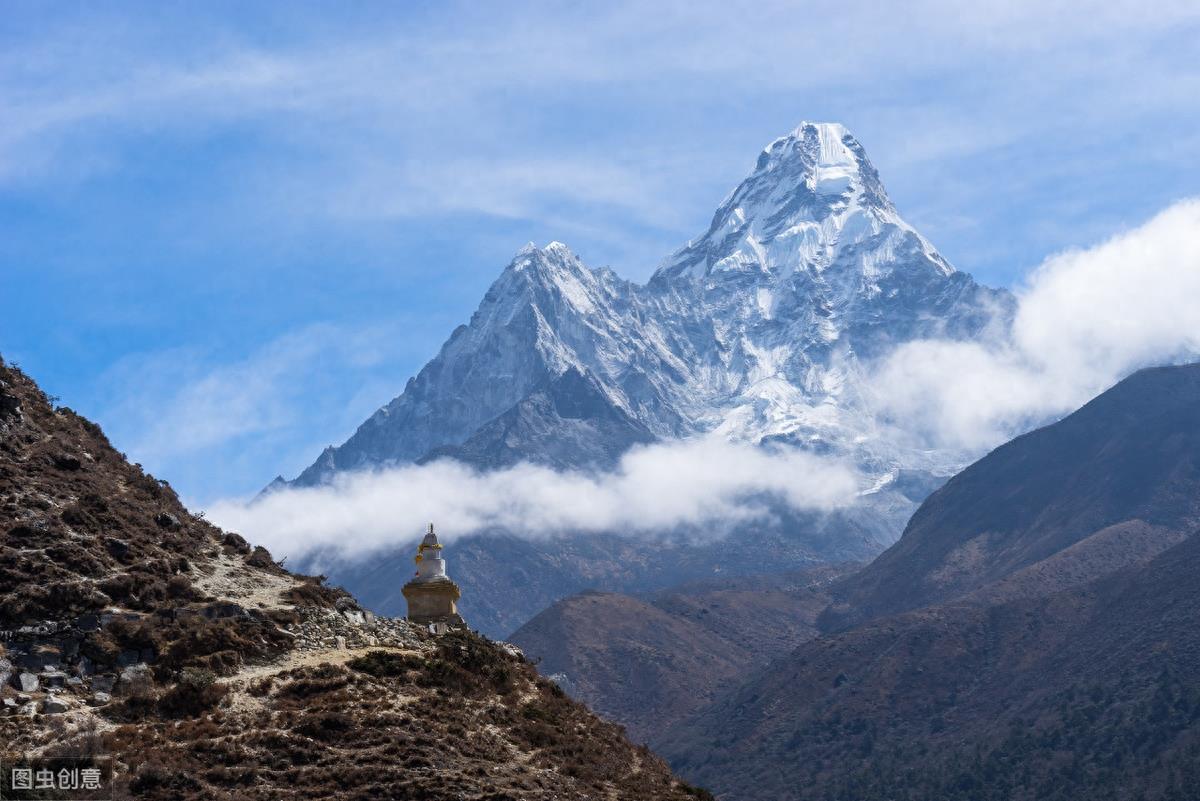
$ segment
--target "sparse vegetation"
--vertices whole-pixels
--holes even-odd
[[[114,754],[121,767],[117,797],[156,800],[319,798],[507,799],[610,798],[683,801],[696,795],[647,750],[630,746],[619,727],[602,721],[538,676],[530,665],[468,632],[437,638],[403,625],[408,651],[380,647],[352,656],[334,645],[308,644],[304,659],[297,657],[296,634],[280,630],[300,623],[305,610],[341,618],[337,610],[354,606],[344,591],[326,586],[322,577],[294,577],[238,535],[221,531],[183,508],[170,487],[122,460],[95,426],[67,409],[52,410],[30,379],[0,364],[0,627],[47,621],[72,621],[91,613],[89,628],[69,634],[83,658],[120,676],[111,699],[36,718],[0,717],[3,749]],[[275,607],[240,606],[218,590],[230,569],[281,594]],[[92,723],[75,729],[66,719]],[[311,664],[314,647],[324,660]]]

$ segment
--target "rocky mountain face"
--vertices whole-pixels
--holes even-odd
[[[603,465],[632,443],[718,431],[749,441],[778,438],[850,449],[853,437],[874,429],[860,394],[860,364],[913,337],[973,338],[990,325],[1004,325],[1013,303],[1007,292],[985,288],[951,267],[895,210],[861,145],[840,125],[806,123],[766,147],[752,172],[718,209],[708,231],[668,258],[645,286],[622,280],[609,270],[588,268],[564,244],[523,248],[488,291],[469,323],[456,329],[435,358],[410,380],[401,395],[377,411],[344,445],[330,448],[292,483],[302,486],[318,485],[336,472],[377,468],[449,454],[489,467],[516,459],[578,467]],[[564,440],[581,446],[573,457],[552,447],[560,429]],[[597,427],[581,432],[580,420]]]
[[[991,799],[1190,799],[1200,781],[1200,608],[1200,364],[1140,371],[1058,423],[1019,437],[963,471],[924,503],[899,542],[867,568],[831,586],[836,601],[822,621],[838,631],[814,638],[763,669],[688,720],[650,739],[686,777],[710,783],[722,798],[736,799]]]
[[[345,593],[284,570],[263,550],[188,513],[168,484],[147,475],[111,447],[98,427],[65,408],[55,409],[29,378],[0,361],[0,739],[0,760],[5,772],[34,758],[114,762],[116,782],[112,797],[178,800],[314,798],[531,799],[590,798],[683,799],[712,797],[675,779],[663,762],[538,675],[517,649],[462,631],[437,636],[403,621],[374,616]]]
[[[272,487],[320,485],[338,474],[447,457],[489,469],[526,461],[579,470],[606,469],[631,446],[704,434],[842,456],[863,470],[863,502],[857,510],[836,516],[785,512],[762,536],[784,542],[763,556],[785,571],[817,561],[870,558],[892,543],[926,492],[969,460],[965,454],[933,451],[895,436],[874,412],[866,378],[871,362],[900,343],[923,337],[975,338],[1009,323],[1014,301],[1006,291],[985,288],[949,265],[924,238],[899,216],[861,145],[841,125],[806,123],[765,147],[752,172],[720,206],[706,232],[668,258],[645,286],[623,280],[607,269],[589,268],[562,243],[522,249],[494,283],[467,325],[457,328],[435,358],[342,445],[329,448],[293,482],[276,482]],[[541,537],[538,553],[559,568],[533,577],[540,585],[515,592],[502,571],[478,586],[459,576],[480,607],[471,614],[485,630],[504,634],[544,607],[525,602],[530,596],[552,600],[591,585],[621,591],[622,583],[595,583],[573,567],[569,552],[582,537],[605,575],[628,572],[607,551],[612,537],[537,531],[569,537]],[[387,589],[406,573],[380,580],[379,562],[407,565],[398,552],[365,564],[344,564],[326,552],[318,566],[380,610],[394,612]],[[654,587],[712,575],[714,562],[702,547],[680,547],[680,564],[696,564],[697,572],[679,571]],[[456,541],[458,559],[487,561],[500,539]],[[499,621],[496,609],[506,610],[510,620]]]

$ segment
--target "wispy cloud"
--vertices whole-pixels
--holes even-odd
[[[210,506],[209,514],[217,524],[240,532],[278,555],[300,555],[335,545],[340,558],[353,559],[405,540],[432,518],[455,536],[502,531],[533,538],[583,532],[661,533],[684,525],[692,531],[708,523],[716,537],[731,525],[770,516],[768,499],[798,510],[828,510],[852,504],[859,486],[859,476],[846,464],[790,449],[772,451],[709,438],[640,447],[626,454],[615,470],[599,474],[556,470],[527,464],[484,474],[455,461],[340,476],[333,485],[276,492],[255,502],[223,501]]]
[[[1195,93],[1200,69],[1177,61],[1157,40],[1196,25],[1200,14],[1191,3],[1159,3],[1152,15],[1135,3],[1067,4],[1022,2],[975,5],[969,15],[932,1],[898,7],[859,7],[838,2],[756,4],[753,10],[721,4],[666,3],[649,15],[640,3],[620,3],[582,9],[555,4],[492,11],[474,6],[440,15],[383,16],[369,27],[340,22],[324,36],[296,35],[267,42],[215,24],[209,37],[174,48],[159,45],[188,20],[167,15],[154,24],[118,25],[102,17],[94,25],[113,28],[105,38],[61,35],[64,50],[48,52],[44,42],[9,49],[0,85],[0,107],[8,123],[0,134],[0,181],[77,170],[80,161],[120,168],[123,139],[247,127],[285,151],[292,200],[316,215],[417,216],[450,210],[539,219],[565,201],[580,203],[579,214],[596,202],[680,231],[689,221],[671,212],[696,184],[695,163],[727,160],[726,142],[689,132],[687,115],[672,123],[672,110],[690,102],[711,114],[720,95],[750,99],[797,92],[794,114],[847,112],[852,126],[901,132],[893,139],[876,138],[874,152],[897,168],[964,156],[1056,134],[1063,105],[1097,125],[1119,113],[1112,96],[1146,114],[1171,109]],[[648,125],[625,125],[640,113],[674,140],[675,153],[634,145]],[[267,163],[256,188],[277,203],[280,193],[270,191],[283,170]],[[915,84],[939,84],[936,100],[907,91]],[[987,106],[963,113],[982,87],[989,99]],[[804,103],[813,91],[841,99]]]

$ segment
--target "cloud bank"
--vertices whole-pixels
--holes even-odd
[[[208,510],[210,519],[225,528],[241,532],[276,555],[300,556],[326,545],[337,545],[340,557],[355,558],[415,536],[431,518],[453,537],[499,530],[532,537],[579,532],[657,532],[680,526],[712,525],[723,533],[729,525],[769,517],[768,501],[781,502],[793,509],[822,511],[852,504],[859,487],[859,476],[843,463],[794,450],[769,451],[712,437],[636,448],[625,455],[615,470],[600,475],[524,464],[484,474],[452,460],[342,476],[332,486],[282,491],[249,503],[222,500]]]
[[[892,425],[918,436],[934,446],[977,450],[996,445],[1033,425],[1076,408],[1134,370],[1144,366],[1194,359],[1200,355],[1200,198],[1175,203],[1144,224],[1089,249],[1071,250],[1045,260],[1018,292],[1019,308],[1009,335],[983,344],[931,340],[912,342],[899,347],[878,368],[872,381],[876,404]]]

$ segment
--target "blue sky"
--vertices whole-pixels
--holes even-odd
[[[256,490],[277,473],[292,475],[391,397],[470,313],[494,277],[524,242],[566,241],[587,261],[642,280],[665,254],[704,229],[721,198],[749,171],[761,146],[805,119],[842,121],[863,142],[898,207],[953,263],[987,283],[1012,286],[1051,253],[1093,243],[1137,224],[1200,188],[1200,8],[1194,4],[1008,2],[995,4],[715,3],[376,3],[7,4],[0,25],[0,349],[71,406],[101,422],[116,445],[200,503]]]

